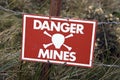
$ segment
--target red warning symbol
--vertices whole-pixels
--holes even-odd
[[[92,65],[93,54],[94,44],[95,34],[96,26],[96,22],[94,21],[75,20],[71,19],[66,19],[50,17],[39,16],[31,15],[24,15],[23,18],[23,30],[22,49],[22,57],[21,55],[22,60],[26,60],[43,62],[47,62],[64,64],[65,63],[68,65],[83,66],[87,67],[91,67]]]

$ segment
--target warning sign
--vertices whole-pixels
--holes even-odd
[[[22,60],[36,61],[43,62],[57,63],[62,64],[66,63],[68,65],[80,66],[91,67],[92,65],[93,54],[94,44],[95,34],[96,26],[96,22],[94,21],[88,21],[80,20],[68,19],[49,17],[40,16],[30,15],[24,15],[23,18],[23,26],[22,51],[22,57],[21,55]]]

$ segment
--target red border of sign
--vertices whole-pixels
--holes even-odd
[[[68,19],[58,18],[46,16],[39,16],[35,15],[23,14],[23,22],[22,37],[22,49],[21,54],[22,52],[21,56],[21,60],[33,61],[42,62],[48,62],[48,60],[45,60],[33,58],[28,58],[24,57],[24,53],[25,39],[26,24],[26,17],[39,18],[49,19],[60,20],[69,21],[67,20],[74,22],[75,22],[90,23],[94,25],[93,27],[92,36],[91,46],[90,57],[89,64],[76,63],[70,62],[68,62],[65,64],[70,65],[82,66],[87,67],[92,67],[93,57],[94,44],[96,35],[95,36],[96,31],[96,27],[97,21],[89,21],[85,20],[73,19]],[[61,61],[49,60],[50,63],[60,64],[64,64],[65,62]]]

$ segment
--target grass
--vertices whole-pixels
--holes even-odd
[[[73,67],[64,65],[54,65],[54,64],[50,67],[48,71],[50,80],[101,80],[119,80],[120,78],[120,66],[118,67],[114,67],[110,66],[108,67],[99,65],[99,64],[103,63],[113,65],[120,65],[120,37],[120,24],[106,24],[102,25],[99,25],[97,31],[96,41],[95,52],[95,63],[100,63],[92,68]],[[22,33],[22,15],[15,15],[9,12],[4,11],[0,9],[0,80],[40,80],[45,75],[41,75],[41,73],[43,69],[42,64],[44,63],[35,62],[21,61],[20,58],[21,45]],[[119,4],[120,4],[119,0],[110,0],[104,1],[106,0],[101,0],[97,2],[96,0],[65,0],[62,5],[61,16],[63,17],[76,18],[80,18],[90,20],[98,20],[98,22],[104,21],[107,22],[115,22],[113,21],[119,22],[120,15],[119,10],[120,9]],[[31,13],[38,14],[49,15],[49,7],[50,1],[48,0],[21,0],[0,0],[0,5],[8,9],[10,9],[16,11]]]

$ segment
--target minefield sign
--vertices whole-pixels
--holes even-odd
[[[62,64],[66,63],[68,65],[80,66],[91,67],[92,65],[93,54],[94,44],[95,34],[96,26],[96,22],[94,21],[77,20],[71,19],[66,19],[50,17],[39,16],[31,15],[24,15],[23,18],[23,26],[22,51],[22,57],[21,55],[22,60],[36,61],[43,62],[58,63]]]

